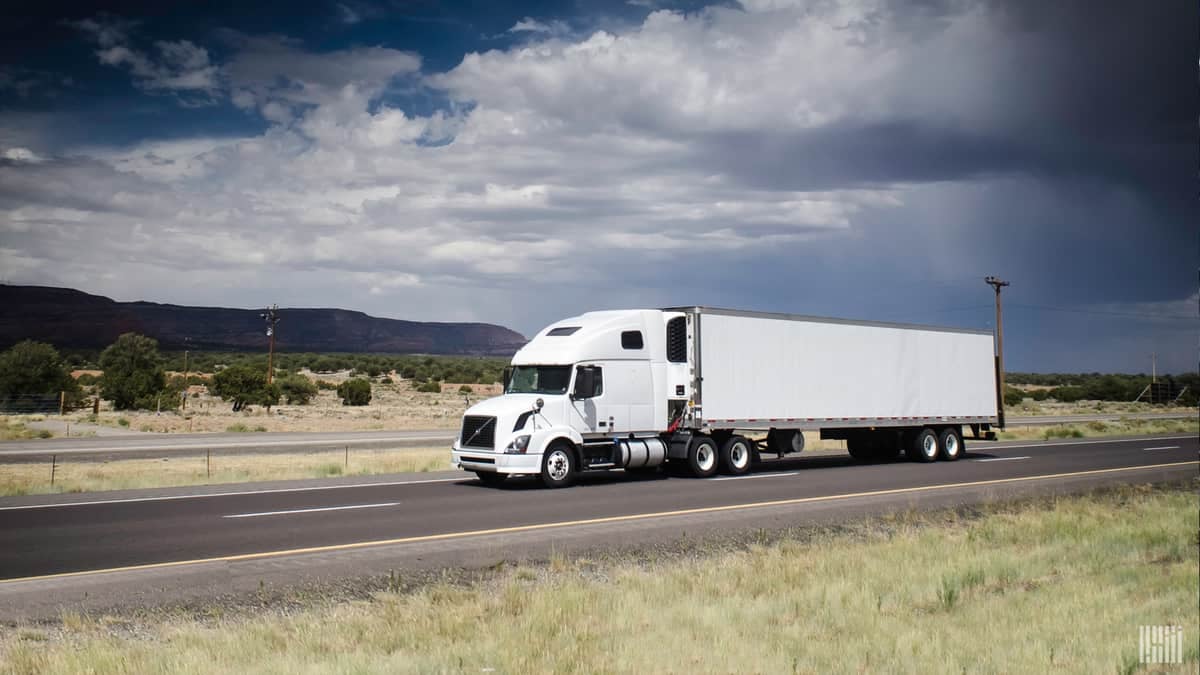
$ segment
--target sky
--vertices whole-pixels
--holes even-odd
[[[1005,357],[1010,372],[1150,372],[1152,352],[1160,372],[1195,371],[1200,357],[1200,203],[1197,199],[1197,4],[1178,0],[1145,3],[1086,0],[825,0],[490,2],[415,0],[348,0],[306,3],[17,2],[0,11],[0,282],[71,287],[121,300],[232,307],[338,307],[394,319],[497,322],[529,336],[552,321],[593,309],[699,305],[992,330],[995,297],[984,276],[1003,277]]]

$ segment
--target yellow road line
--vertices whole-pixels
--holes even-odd
[[[0,580],[0,585],[5,584],[80,576],[222,562],[226,563],[294,555],[342,551],[370,547],[455,539],[479,536],[525,532],[559,528],[748,509],[897,494],[922,492],[953,488],[993,485],[1040,480],[1194,465],[1200,465],[1200,460],[1168,463],[1009,478],[891,489],[823,496],[777,500],[597,518],[428,535],[244,554],[82,571]]]

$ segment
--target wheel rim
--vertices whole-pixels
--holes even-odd
[[[570,465],[570,461],[565,452],[561,450],[555,450],[550,455],[547,462],[548,473],[551,478],[556,481],[560,481],[565,479],[569,473]]]
[[[799,431],[793,434],[791,441],[791,447],[793,452],[798,453],[803,452],[805,443],[804,436]]]
[[[947,457],[955,457],[958,455],[960,450],[957,437],[950,433],[945,439],[945,446]]]
[[[730,462],[734,468],[740,469],[746,466],[749,461],[749,452],[746,444],[739,442],[732,445],[730,449]]]
[[[706,472],[712,469],[715,463],[715,454],[713,447],[710,443],[702,443],[697,447],[696,454],[696,464],[701,470]]]
[[[927,457],[935,457],[937,450],[937,439],[931,434],[926,434],[922,442],[922,450]]]

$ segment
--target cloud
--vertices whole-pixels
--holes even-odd
[[[530,17],[512,27],[526,39],[510,48],[470,53],[447,72],[423,73],[419,55],[376,46],[317,53],[286,37],[225,33],[215,81],[233,104],[263,116],[268,130],[244,138],[196,138],[50,153],[44,162],[0,161],[0,262],[37,278],[136,298],[146,287],[178,288],[209,304],[223,291],[252,304],[342,305],[391,316],[500,321],[530,334],[540,324],[586,308],[704,303],[845,316],[981,325],[990,320],[983,273],[1012,277],[1014,302],[1064,307],[1143,306],[1186,298],[1194,291],[1194,186],[1174,175],[1194,176],[1194,138],[1174,131],[1177,118],[1195,124],[1169,72],[1173,49],[1141,51],[1142,44],[1176,45],[1165,15],[1096,10],[1082,1],[1043,12],[1032,6],[966,1],[909,5],[848,1],[818,3],[755,3],[690,12],[654,11],[638,26],[574,37]],[[146,82],[214,65],[197,44],[173,42],[151,54],[131,47],[129,25],[92,30],[114,63]],[[393,94],[397,87],[427,87],[447,104],[419,113]],[[1021,325],[1019,310],[1012,330],[1016,362],[1040,358],[1030,346],[1038,324]],[[1115,37],[1162,68],[1129,66],[1100,38]],[[978,314],[940,314],[940,310],[979,304]],[[1078,37],[1082,17],[1102,37]],[[7,146],[40,149],[16,136]]]
[[[131,73],[137,86],[147,91],[175,93],[185,105],[212,104],[220,86],[218,68],[210,62],[208,51],[188,40],[154,42],[155,54],[135,48],[130,41],[130,33],[136,27],[135,23],[109,17],[101,17],[74,22],[74,26],[89,36],[100,48],[95,53],[101,64],[116,67],[123,67]]]
[[[540,21],[530,17],[526,17],[509,28],[507,32],[512,33],[528,33],[541,34],[553,36],[561,36],[568,35],[571,31],[570,27],[566,22],[559,20],[554,20],[547,22]]]

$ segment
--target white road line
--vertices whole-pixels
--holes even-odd
[[[1167,446],[1153,447],[1143,448],[1144,451],[1167,450],[1172,449],[1177,449],[1181,446]]]
[[[713,481],[719,481],[740,480],[762,478],[773,478],[778,477],[798,475],[802,473],[801,471],[792,471],[790,472],[764,473],[760,474],[714,478]]]
[[[1108,444],[1115,443],[1131,443],[1139,441],[1152,440],[1144,438],[1128,438],[1124,439],[1100,440],[1086,440],[1071,442],[1042,443],[1015,445],[997,445],[994,449],[1001,450],[1019,448],[1034,448],[1079,445]],[[1195,439],[1195,436],[1179,436],[1175,437],[1162,437],[1161,440],[1178,440]]]
[[[984,458],[969,460],[976,462],[988,462],[1005,461],[1026,460],[1032,458],[1029,456],[1019,456],[1015,457],[1004,457]]]
[[[226,515],[222,517],[226,519],[298,514],[345,510],[375,508],[387,507],[399,505],[399,502],[340,506],[265,512]]]
[[[203,494],[193,494],[105,500],[0,507],[1,511],[96,505],[103,504],[132,503],[162,501],[246,495],[271,494],[370,487],[411,485],[433,483],[455,482],[469,479],[467,475],[453,478],[352,484],[342,485],[271,489],[251,491],[237,491]]]

